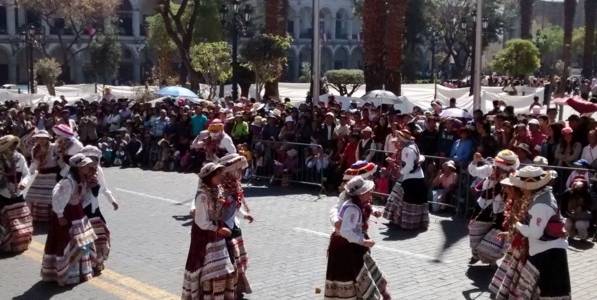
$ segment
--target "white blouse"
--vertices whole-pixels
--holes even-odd
[[[209,207],[211,200],[209,196],[201,191],[200,191],[197,196],[195,200],[195,213],[194,220],[196,225],[203,230],[217,231],[219,226],[214,225],[209,215]]]
[[[30,178],[29,168],[28,168],[26,160],[22,154],[15,152],[12,158],[16,160],[15,172],[21,173],[21,179],[19,183],[12,184],[8,182],[5,188],[0,189],[0,195],[7,198],[11,198],[14,196],[18,197],[23,194],[23,190],[18,189],[19,185],[27,186],[29,182]]]
[[[339,234],[350,242],[362,245],[365,239],[364,235],[362,231],[362,214],[361,209],[357,206],[350,200],[345,202],[340,210],[341,214],[339,217],[341,224]]]
[[[493,172],[493,166],[489,165],[484,165],[479,167],[472,163],[468,167],[469,174],[474,177],[476,177],[483,180],[482,187],[482,191],[494,188],[498,181],[488,179]],[[478,205],[483,209],[484,209],[490,205],[492,205],[493,213],[497,214],[503,212],[505,208],[505,205],[500,194],[495,195],[493,199],[487,199],[483,198],[483,192],[477,201]]]
[[[53,190],[52,199],[52,210],[56,213],[59,218],[63,217],[64,210],[67,205],[71,204],[75,205],[81,202],[85,196],[86,190],[79,192],[79,188],[75,184],[74,178],[73,180],[71,176],[68,176],[57,183]]]
[[[110,203],[118,203],[114,197],[111,192],[108,188],[104,173],[101,167],[99,165],[97,168],[98,183],[100,187],[98,192],[101,193],[107,198]],[[98,197],[94,196],[90,188],[86,194],[83,203],[84,208],[88,206],[88,205],[92,205],[92,214],[96,211],[99,205]]]
[[[76,138],[72,138],[72,145],[67,149],[66,154],[68,156],[73,156],[77,154],[82,150],[83,146],[81,142],[77,139]],[[63,178],[67,176],[70,169],[69,162],[67,161],[63,161],[63,157],[58,161],[58,165],[59,165],[61,169],[60,174]]]
[[[39,169],[44,169],[53,168],[57,166],[58,166],[56,150],[56,147],[54,143],[50,143],[49,148],[46,154],[46,155],[43,167],[38,164],[40,163],[37,159],[33,158],[31,164],[29,168],[29,173],[32,175],[36,173]]]

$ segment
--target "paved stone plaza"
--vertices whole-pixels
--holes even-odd
[[[40,282],[39,273],[46,235],[43,229],[38,230],[28,251],[18,256],[0,258],[0,300],[9,299],[35,300],[52,299],[180,299],[184,267],[188,251],[191,220],[188,216],[189,205],[197,186],[197,176],[147,171],[133,169],[121,170],[113,168],[104,170],[111,188],[120,204],[120,210],[115,213],[101,195],[100,203],[112,234],[112,251],[106,265],[107,269],[100,277],[73,287],[60,288],[56,284]],[[243,223],[242,227],[249,256],[248,276],[254,293],[244,298],[253,300],[322,299],[324,294],[315,294],[316,286],[323,289],[326,266],[326,250],[331,229],[328,219],[328,212],[336,198],[317,198],[298,185],[289,189],[253,187],[245,189],[248,204],[256,221],[252,224]],[[430,229],[426,232],[410,233],[394,229],[388,230],[382,218],[370,225],[370,235],[377,243],[373,250],[373,256],[387,276],[394,299],[490,299],[486,290],[494,270],[482,266],[468,267],[469,250],[466,222],[432,216]],[[593,299],[597,296],[597,251],[589,244],[575,243],[568,251],[574,300]]]

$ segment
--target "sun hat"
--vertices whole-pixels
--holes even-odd
[[[512,171],[518,169],[520,165],[520,162],[517,155],[513,152],[509,150],[501,150],[493,160],[493,161],[492,165],[498,167],[507,171]]]
[[[215,163],[210,162],[210,163],[205,164],[201,169],[198,175],[201,179],[203,179],[218,170],[221,169],[225,168],[223,165]]]
[[[375,185],[373,181],[363,179],[361,176],[355,176],[355,177],[348,181],[348,182],[345,186],[345,191],[346,191],[348,195],[354,196],[358,196],[366,193],[374,189]]]
[[[526,166],[519,170],[518,170],[513,174],[511,174],[509,178],[513,186],[526,190],[536,190],[541,188],[548,184],[551,180],[551,172],[545,172],[542,168],[533,166]]]
[[[533,160],[533,164],[536,165],[547,166],[548,164],[548,159],[542,156],[536,156]]]
[[[255,120],[250,124],[252,125],[261,127],[262,126],[263,126],[264,121],[262,117],[261,116],[257,116],[253,119]]]
[[[17,137],[13,135],[5,135],[0,138],[0,152],[4,152],[8,150],[14,143],[19,143],[20,141],[21,140]]]
[[[69,165],[72,167],[82,167],[92,163],[94,162],[89,158],[84,155],[84,154],[79,153],[77,154],[76,154],[69,159]]]
[[[55,134],[64,138],[65,138],[69,139],[74,137],[75,135],[71,128],[68,126],[64,124],[58,124],[60,125],[55,125],[52,129]]]
[[[335,117],[334,113],[330,112],[328,112],[327,111],[326,116],[331,116],[329,117],[335,118]]]
[[[88,146],[84,146],[79,153],[83,154],[84,155],[87,157],[92,157],[101,158],[102,156],[102,151],[98,148],[94,146],[90,145],[86,145]]]
[[[523,143],[521,143],[517,145],[516,144],[515,148],[520,149],[524,151],[528,154],[532,154],[528,145],[529,144]]]
[[[214,119],[210,124],[208,127],[208,131],[211,132],[219,132],[224,130],[224,125],[220,119]]]
[[[403,130],[398,130],[397,133],[398,135],[397,138],[396,138],[391,139],[395,142],[399,139],[396,139],[398,138],[405,142],[416,140],[410,131],[406,129],[401,129]]]
[[[457,169],[455,165],[454,161],[450,160],[442,164],[442,167],[447,167],[453,169],[455,172]]]
[[[291,122],[293,123],[295,122],[293,118],[290,116],[289,116],[285,118],[285,123]]]
[[[265,106],[265,104],[263,103],[253,103],[251,107],[250,112],[254,113],[264,108]]]
[[[358,161],[353,164],[345,171],[343,176],[343,180],[350,180],[356,176],[360,176],[365,179],[367,179],[373,175],[377,171],[378,167],[376,164],[365,161]]]
[[[52,139],[52,136],[45,130],[39,130],[39,131],[31,137],[36,138],[43,138]]]
[[[371,127],[368,126],[366,127],[362,130],[363,134],[365,132],[370,132],[372,133],[373,131]]]
[[[585,159],[580,159],[578,160],[574,162],[573,161],[573,165],[587,168],[590,167],[590,163]]]
[[[225,167],[224,168],[223,172],[226,173],[233,171],[233,170],[244,169],[248,167],[248,165],[247,161],[245,157],[236,153],[233,153],[223,156],[217,163]]]
[[[241,112],[237,112],[234,114],[234,118],[241,118],[243,117],[243,113]]]

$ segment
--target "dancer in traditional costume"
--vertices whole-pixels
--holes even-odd
[[[361,176],[362,178],[368,180],[376,172],[378,167],[374,163],[370,163],[366,161],[357,161],[352,165],[344,172],[343,179],[341,186],[343,192],[340,195],[337,202],[330,211],[330,220],[333,226],[338,230],[340,229],[339,211],[344,203],[348,198],[344,189],[346,183],[353,178],[357,176]],[[375,211],[369,203],[366,208],[370,213],[376,217],[380,217],[382,212]]]
[[[6,135],[0,138],[0,224],[4,229],[4,234],[0,239],[0,251],[18,253],[27,250],[32,238],[33,229],[30,211],[23,197],[23,190],[25,190],[30,178],[29,170],[25,159],[23,155],[16,151],[20,141],[19,138],[13,135]]]
[[[201,132],[193,142],[191,148],[206,151],[206,162],[216,162],[225,155],[235,153],[237,152],[232,139],[228,134],[224,132],[224,124],[219,119],[215,119],[208,125],[207,132]]]
[[[565,238],[565,224],[560,212],[551,188],[547,185],[551,179],[551,174],[538,167],[526,166],[502,181],[502,185],[511,185],[521,190],[522,197],[518,199],[509,199],[507,210],[512,213],[506,216],[505,221],[509,228],[512,241],[505,259],[503,260],[490,285],[490,290],[496,295],[496,299],[571,299],[571,289],[566,250],[569,246]]]
[[[238,217],[245,219],[252,223],[253,218],[249,213],[250,211],[245,201],[243,190],[241,182],[243,170],[249,166],[245,157],[235,153],[229,154],[221,158],[219,163],[225,167],[222,172],[223,178],[222,184],[225,198],[231,202],[230,206],[224,208],[223,218],[225,227],[231,230],[231,235],[226,238],[229,250],[231,249],[238,275],[238,279],[236,292],[239,298],[243,294],[250,294],[252,291],[246,276],[246,272],[248,265],[248,257],[246,251]]]
[[[35,145],[32,150],[32,162],[29,171],[32,176],[37,173],[26,195],[25,199],[30,209],[33,221],[44,222],[49,221],[52,199],[52,191],[57,182],[57,175],[60,171],[57,160],[55,144],[51,142],[52,137],[46,130],[41,130],[32,137],[35,139]]]
[[[392,190],[391,194],[386,205],[383,216],[392,223],[404,229],[427,229],[429,225],[429,209],[427,201],[427,193],[428,189],[424,179],[424,175],[421,165],[425,161],[425,157],[421,155],[417,146],[414,142],[415,138],[408,129],[398,130],[398,136],[390,141],[399,142],[398,153],[401,155],[386,159],[394,169],[398,169],[400,177]]]
[[[468,170],[471,176],[476,177],[481,180],[475,188],[481,193],[478,199],[474,217],[469,224],[469,230],[470,244],[472,256],[468,264],[474,264],[479,261],[492,265],[497,265],[497,260],[501,258],[505,251],[505,240],[497,236],[503,232],[504,212],[505,204],[502,198],[502,188],[500,181],[506,178],[513,172],[519,168],[520,162],[516,154],[509,150],[504,150],[499,152],[492,162],[488,161],[479,166],[483,159],[480,153],[475,153],[472,163],[468,166]]]
[[[360,176],[356,176],[347,183],[345,187],[346,195],[349,199],[343,203],[339,215],[341,223],[340,229],[332,233],[329,246],[325,290],[325,299],[382,299],[387,300],[391,299],[384,275],[370,255],[370,249],[376,243],[367,236],[369,214],[365,208],[372,200],[372,191],[376,185],[371,181],[365,180]]]
[[[41,275],[43,281],[56,281],[60,286],[79,283],[91,279],[93,275],[93,269],[96,264],[96,251],[94,242],[97,238],[90,223],[83,210],[82,204],[88,191],[90,185],[97,181],[95,168],[92,160],[81,154],[76,154],[69,159],[70,168],[69,174],[56,185],[53,191],[52,208],[48,233],[43,256]]]
[[[108,229],[106,221],[100,210],[98,198],[100,192],[104,195],[111,204],[114,210],[118,210],[118,203],[107,186],[104,173],[100,165],[100,160],[102,156],[102,151],[98,148],[89,144],[81,149],[81,153],[92,160],[96,171],[98,181],[90,185],[83,202],[83,209],[92,226],[97,238],[95,242],[97,257],[97,263],[94,270],[96,274],[100,273],[104,268],[104,262],[108,259],[110,251],[110,232]]]
[[[83,147],[82,143],[77,139],[75,134],[70,127],[64,124],[60,124],[53,127],[53,131],[55,134],[56,139],[55,143],[56,149],[56,153],[58,157],[58,164],[61,170],[58,176],[58,181],[68,175],[69,167],[69,159],[74,155],[80,152]]]
[[[191,231],[191,241],[185,269],[182,295],[182,299],[213,299],[236,300],[237,271],[226,239],[232,235],[232,231],[226,227],[224,218],[225,208],[232,205],[231,201],[225,199],[221,185],[224,166],[212,163],[207,163],[202,168],[199,174],[200,180],[200,191],[196,199],[196,209],[194,213],[194,220]]]

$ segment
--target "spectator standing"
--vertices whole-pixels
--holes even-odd
[[[84,145],[94,145],[98,139],[97,127],[98,125],[97,117],[93,115],[93,111],[90,109],[85,109],[84,116],[80,119],[79,124],[79,129],[78,131],[80,139]]]

